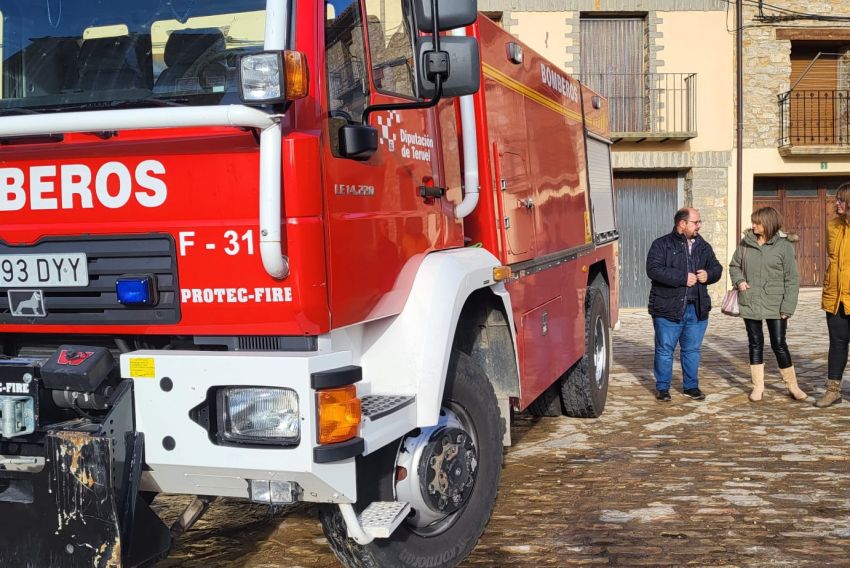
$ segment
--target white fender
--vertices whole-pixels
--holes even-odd
[[[479,289],[490,288],[503,303],[512,334],[514,329],[510,298],[503,283],[494,281],[493,268],[500,265],[499,260],[484,248],[466,248],[432,253],[424,259],[417,272],[405,306],[400,315],[367,325],[362,340],[361,364],[374,392],[415,394],[417,406],[417,427],[435,425],[438,417],[453,340],[462,308],[471,294]],[[516,340],[514,336],[514,350],[516,355]]]

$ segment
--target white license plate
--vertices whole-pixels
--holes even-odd
[[[83,287],[89,284],[86,253],[62,253],[55,254],[0,255],[0,288],[29,286],[34,287]]]

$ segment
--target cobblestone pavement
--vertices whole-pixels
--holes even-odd
[[[681,374],[675,365],[673,403],[659,404],[653,398],[651,318],[643,310],[622,313],[622,329],[613,335],[614,357],[607,409],[598,420],[516,417],[513,429],[514,444],[507,452],[497,507],[481,541],[463,566],[560,566],[583,565],[638,566],[850,566],[850,402],[822,410],[812,407],[812,399],[796,403],[786,396],[771,351],[766,347],[768,389],[761,404],[750,404],[744,323],[714,311],[704,345],[700,387],[709,395],[704,402],[690,401],[681,394]],[[271,514],[261,507],[230,499],[216,505],[194,529],[182,537],[164,567],[338,567],[326,544],[312,506]],[[827,350],[826,326],[817,290],[803,290],[797,316],[790,321],[788,340],[803,389],[813,396],[823,392]],[[185,500],[170,498],[158,505],[166,518],[173,518]],[[850,387],[843,394],[850,400]]]

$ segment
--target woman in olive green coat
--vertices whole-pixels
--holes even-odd
[[[782,217],[773,207],[764,207],[752,213],[752,229],[747,231],[735,252],[729,266],[730,278],[737,289],[740,314],[744,320],[747,333],[753,389],[749,397],[752,402],[761,401],[764,392],[763,321],[767,324],[772,349],[776,356],[781,375],[792,397],[802,401],[808,397],[798,386],[794,368],[786,341],[787,320],[794,314],[798,300],[799,278],[794,247],[790,241],[797,241],[796,235],[787,235],[781,231]]]

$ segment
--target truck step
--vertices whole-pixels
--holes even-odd
[[[371,503],[359,516],[358,519],[364,532],[375,538],[388,538],[399,525],[406,517],[410,509],[410,504],[406,502],[393,501],[385,502],[376,502]]]
[[[374,421],[403,408],[414,402],[415,397],[408,395],[374,395],[369,395],[363,396],[361,400],[362,410],[362,415]]]
[[[363,418],[361,426],[361,436],[365,443],[364,455],[367,455],[406,434],[416,427],[417,421],[417,414],[416,397],[411,395],[383,394],[369,394],[361,397],[361,410]]]

